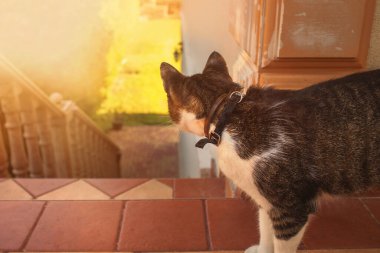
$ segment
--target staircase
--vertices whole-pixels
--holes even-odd
[[[258,243],[259,239],[256,207],[247,199],[231,195],[231,190],[223,179],[39,179],[21,178],[19,179],[0,179],[0,245],[0,251],[53,252],[112,252],[116,251],[129,252],[221,252],[241,252],[249,246]],[[319,212],[311,217],[311,221],[300,247],[300,252],[325,253],[371,253],[380,252],[380,190],[349,198],[343,198],[332,202],[322,203]]]
[[[4,57],[0,55],[0,177],[30,177],[37,178],[44,177],[48,178],[57,177],[119,177],[120,172],[119,163],[120,152],[118,147],[99,129],[88,116],[71,101],[65,101],[57,94],[49,98],[29,79]]]

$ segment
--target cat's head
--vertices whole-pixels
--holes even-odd
[[[179,125],[182,130],[202,136],[203,134],[204,122],[212,106],[219,96],[240,89],[240,86],[233,82],[228,72],[226,63],[222,56],[217,52],[213,52],[209,57],[202,73],[191,76],[184,76],[172,66],[167,63],[162,63],[160,69],[164,87],[167,94],[169,114],[173,122]]]

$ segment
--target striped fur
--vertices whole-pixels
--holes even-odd
[[[244,98],[235,109],[226,126],[218,152],[219,163],[223,172],[258,203],[260,207],[260,231],[263,235],[259,247],[251,247],[246,252],[276,252],[295,253],[307,225],[309,215],[317,211],[316,202],[321,195],[346,195],[366,190],[373,186],[380,186],[380,70],[374,70],[316,84],[301,90],[279,90],[250,87]],[[168,64],[161,64],[161,74],[168,97],[169,112],[173,121],[184,129],[200,135],[204,119],[219,96],[239,89],[239,85],[231,81],[224,58],[215,52],[210,55],[203,73],[188,77],[184,76]]]

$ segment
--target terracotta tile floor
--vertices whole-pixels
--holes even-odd
[[[210,248],[213,250],[225,250],[244,249],[254,244],[258,244],[259,240],[257,213],[256,215],[257,208],[250,202],[239,199],[219,199],[217,200],[207,200],[206,203],[207,218],[210,237]],[[239,236],[236,236],[237,231]],[[236,238],[233,240],[230,238]]]
[[[208,250],[208,244],[206,234],[205,215],[202,200],[175,200],[163,201],[148,200],[144,201],[130,201],[126,203],[118,247],[120,251],[197,251]]]
[[[179,179],[175,180],[175,197],[178,198],[220,198],[225,196],[225,185],[224,181],[217,179],[211,178],[209,179],[200,179],[196,180],[190,179]]]
[[[46,204],[45,209],[25,247],[25,251],[110,251],[114,250],[118,235],[118,229],[121,217],[121,212],[123,204],[121,201],[51,201]]]
[[[17,251],[39,252],[43,251],[58,252],[74,251],[79,252],[111,252],[116,251],[129,252],[228,251],[241,252],[247,247],[259,241],[256,207],[246,199],[225,197],[224,181],[216,179],[209,180],[201,179],[72,179],[0,179],[0,252]],[[311,217],[311,221],[304,238],[301,252],[320,253],[380,253],[380,190],[350,198],[344,198],[322,203],[317,214]]]

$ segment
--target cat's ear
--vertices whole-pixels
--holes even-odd
[[[165,91],[167,92],[169,91],[169,87],[173,84],[180,81],[183,77],[183,76],[181,73],[168,63],[162,62],[160,66],[160,68],[161,78],[162,78]]]
[[[211,53],[208,59],[205,67],[203,71],[203,73],[204,73],[210,70],[225,74],[225,75],[229,76],[227,65],[224,59],[218,52],[215,51]]]

